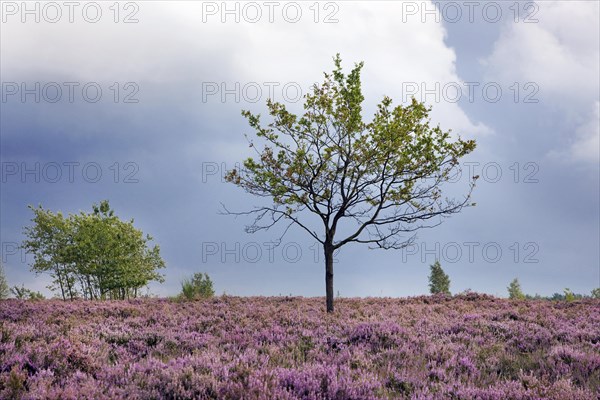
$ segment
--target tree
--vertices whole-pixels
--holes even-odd
[[[187,298],[185,299],[192,300],[198,298],[206,298],[214,296],[213,284],[208,274],[204,273],[195,273],[191,279],[185,279],[182,283],[182,291],[181,296]]]
[[[266,127],[261,124],[260,117],[247,111],[242,112],[260,140],[265,142],[261,149],[250,139],[250,146],[257,152],[257,158],[247,158],[241,168],[228,171],[226,179],[254,195],[272,200],[272,204],[238,212],[229,211],[224,205],[225,214],[254,216],[253,222],[245,228],[250,233],[269,229],[279,222],[285,222],[286,226],[278,243],[292,225],[302,229],[322,245],[325,259],[326,307],[328,312],[333,312],[333,252],[350,243],[364,243],[373,248],[398,249],[411,243],[418,228],[437,226],[442,218],[458,212],[469,203],[470,196],[477,177],[469,178],[469,189],[463,199],[457,201],[442,196],[443,185],[460,174],[459,159],[475,149],[474,140],[451,140],[450,133],[430,125],[429,114],[431,109],[413,99],[410,104],[393,107],[390,97],[384,97],[370,123],[362,120],[363,97],[360,76],[363,63],[356,64],[347,77],[342,71],[341,60],[338,54],[334,59],[335,67],[332,74],[326,74],[323,84],[313,86],[312,91],[305,95],[304,112],[300,117],[288,111],[283,104],[267,100],[267,107],[272,120]]]
[[[570,302],[575,300],[576,299],[576,295],[568,288],[565,288],[564,291],[564,297],[567,302]]]
[[[507,287],[510,300],[511,299],[515,299],[520,300],[525,299],[525,296],[521,289],[520,283],[519,282],[517,278],[515,278],[510,284],[508,288]]]
[[[600,299],[600,288],[594,288],[591,293],[591,297],[596,299]]]
[[[450,280],[447,274],[443,270],[439,262],[436,259],[435,263],[430,266],[429,286],[431,294],[445,294],[449,295],[451,294],[449,289],[450,285]]]
[[[0,262],[0,299],[5,299],[9,297],[10,291],[7,279],[5,273],[3,265]]]
[[[30,268],[37,273],[49,273],[53,279],[52,290],[59,291],[63,299],[73,299],[81,295],[87,299],[123,299],[137,296],[138,290],[152,281],[165,281],[157,269],[164,268],[164,262],[160,256],[159,246],[149,247],[148,243],[153,239],[134,227],[133,220],[125,222],[116,217],[107,200],[98,205],[94,205],[92,213],[81,213],[65,217],[60,213],[55,214],[40,207],[36,208],[30,207],[34,211],[33,225],[24,229],[27,239],[23,241],[22,247],[34,255],[34,262]]]

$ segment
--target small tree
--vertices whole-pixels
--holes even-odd
[[[525,299],[525,295],[522,291],[520,284],[517,278],[515,278],[510,284],[508,288],[507,287],[510,300],[511,299],[516,299],[518,300]]]
[[[164,277],[157,271],[165,267],[158,245],[150,246],[152,238],[133,226],[133,220],[124,221],[117,217],[107,201],[103,201],[98,205],[94,205],[92,213],[81,213],[65,217],[60,213],[54,213],[41,207],[30,207],[34,214],[32,225],[24,229],[26,240],[21,244],[23,248],[34,255],[34,261],[30,269],[38,274],[47,273],[54,279],[50,289],[58,292],[63,299],[74,299],[81,295],[87,299],[124,299],[137,296],[139,290],[152,281],[164,282]]]
[[[595,288],[597,289],[593,289],[591,293],[591,297],[596,299],[600,299],[600,288]]]
[[[5,299],[9,297],[10,293],[9,285],[8,284],[5,273],[3,265],[0,262],[0,299]]]
[[[281,222],[287,225],[278,242],[292,225],[303,230],[322,245],[325,263],[326,310],[334,311],[333,253],[349,243],[359,243],[382,249],[400,249],[412,243],[417,229],[439,225],[443,218],[459,212],[468,204],[476,177],[468,177],[469,185],[465,196],[456,200],[445,196],[445,184],[460,176],[459,160],[475,149],[475,141],[451,138],[450,132],[430,124],[430,108],[414,99],[410,104],[392,106],[392,98],[383,97],[370,121],[363,121],[361,78],[362,63],[357,64],[347,76],[343,72],[339,55],[334,58],[335,68],[331,74],[325,74],[324,82],[305,95],[303,115],[294,115],[282,104],[268,100],[267,105],[272,121],[266,126],[261,122],[260,115],[242,111],[264,146],[250,142],[258,157],[245,159],[242,168],[229,171],[225,179],[254,195],[272,200],[271,204],[240,212],[224,212],[235,215],[254,215],[253,222],[245,228],[250,233],[266,230]]]
[[[570,302],[575,300],[576,299],[576,295],[568,288],[565,288],[564,291],[564,297],[567,302]]]
[[[443,270],[439,262],[436,259],[435,263],[430,266],[429,286],[431,294],[445,294],[449,295],[451,294],[449,289],[450,285],[450,281],[449,277]]]
[[[204,273],[195,273],[191,279],[185,279],[182,283],[182,291],[181,296],[189,300],[200,298],[206,298],[214,296],[213,284],[208,274]]]

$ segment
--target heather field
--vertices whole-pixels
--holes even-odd
[[[512,301],[473,294],[451,297],[436,296],[405,299],[336,299],[337,309],[333,315],[324,313],[324,299],[220,297],[191,303],[160,299],[101,302],[26,301],[8,300],[0,302],[0,397],[4,399],[161,399],[505,399],[597,399],[600,388],[600,303],[597,299],[569,302],[533,301]]]

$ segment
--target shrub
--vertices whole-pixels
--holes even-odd
[[[600,288],[595,288],[597,289],[593,289],[591,293],[591,297],[596,299],[600,299]]]
[[[0,263],[0,299],[5,299],[9,297],[10,291],[8,284],[3,266]]]
[[[565,288],[564,291],[564,297],[567,302],[570,302],[575,300],[575,295],[569,288]]]
[[[510,284],[508,288],[507,287],[510,300],[511,299],[519,299],[517,300],[525,299],[525,296],[520,286],[520,284],[517,278],[515,278]]]
[[[450,295],[449,286],[450,288],[450,280],[447,274],[443,270],[438,260],[432,265],[430,266],[431,272],[429,278],[429,285],[431,294],[445,294]]]
[[[213,284],[208,274],[204,273],[195,273],[191,279],[185,279],[182,283],[182,292],[180,296],[186,299],[191,300],[199,298],[206,298],[214,296]]]

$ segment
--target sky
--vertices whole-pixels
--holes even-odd
[[[342,296],[412,296],[427,293],[429,266],[438,258],[451,280],[452,293],[470,290],[506,297],[509,281],[518,278],[525,293],[547,295],[567,289],[584,294],[600,286],[600,169],[599,165],[600,61],[599,3],[595,1],[478,2],[360,1],[285,2],[115,1],[79,2],[1,2],[0,77],[3,86],[0,107],[0,237],[3,263],[10,285],[23,285],[48,294],[49,277],[29,272],[32,256],[17,248],[31,219],[30,204],[69,214],[91,210],[92,204],[108,199],[116,214],[152,236],[166,263],[164,284],[150,284],[150,293],[160,296],[176,295],[183,279],[196,272],[208,272],[218,294],[324,296],[324,261],[318,243],[299,229],[289,231],[278,248],[272,247],[282,230],[248,234],[243,231],[250,219],[220,215],[221,204],[236,211],[265,203],[222,179],[224,172],[252,154],[245,136],[253,133],[241,113],[242,109],[265,114],[268,97],[286,104],[292,112],[302,108],[302,96],[333,67],[333,55],[340,53],[346,70],[363,60],[364,119],[369,120],[384,95],[403,105],[413,96],[432,107],[432,121],[466,139],[476,139],[478,148],[464,160],[464,175],[449,187],[449,194],[463,194],[469,175],[481,175],[472,197],[477,204],[445,220],[438,228],[419,231],[414,245],[401,250],[372,250],[360,245],[344,246],[335,258],[335,292]]]

